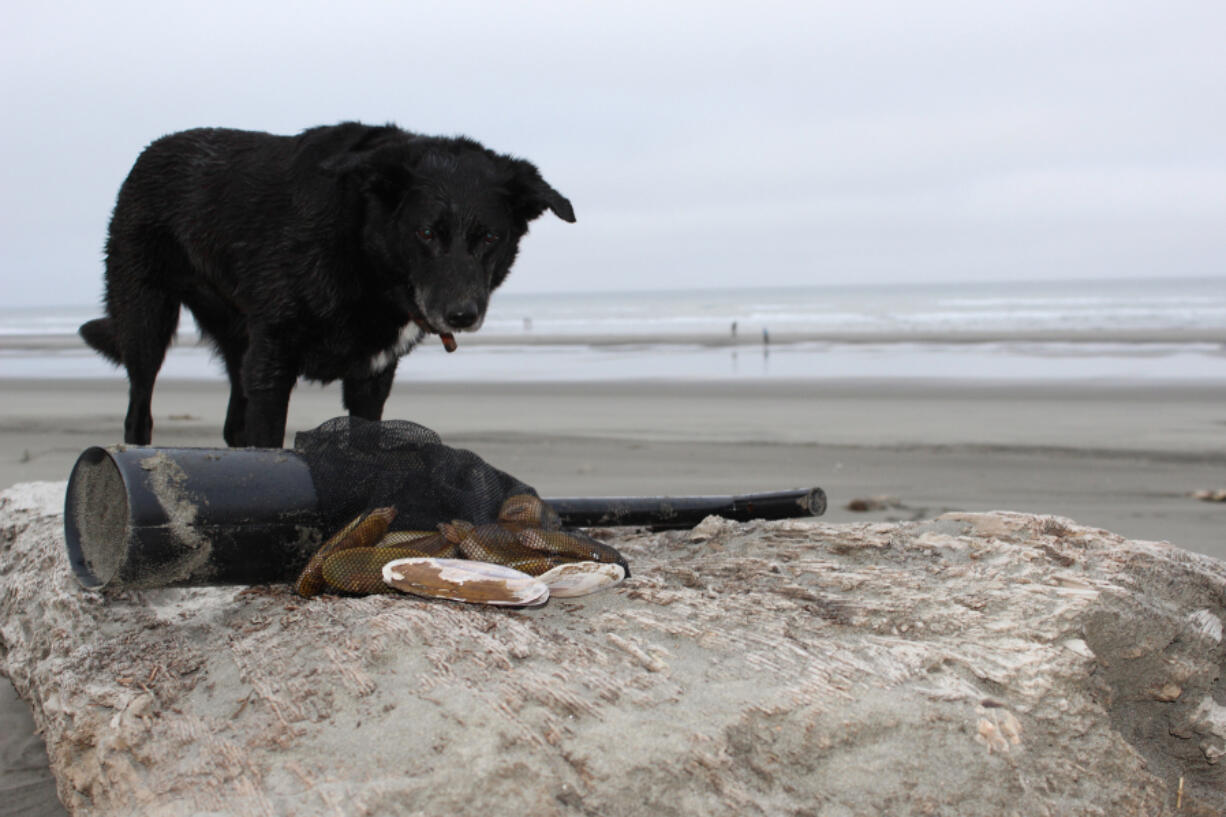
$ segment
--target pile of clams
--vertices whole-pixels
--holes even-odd
[[[388,531],[397,511],[390,507],[378,508],[356,518],[326,541],[314,554],[295,582],[295,592],[307,597],[326,592],[361,594],[404,592],[423,597],[493,605],[536,606],[546,603],[550,597],[578,597],[618,584],[629,575],[629,565],[617,550],[577,531],[563,531],[557,514],[536,496],[521,494],[506,499],[494,524],[477,525],[461,520],[438,524],[437,531]]]

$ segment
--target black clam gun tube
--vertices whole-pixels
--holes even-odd
[[[111,448],[91,447],[81,454],[71,473],[65,498],[65,540],[70,563],[79,582],[87,588],[117,590],[168,586],[258,584],[289,581],[300,570],[323,541],[322,520],[312,479],[305,460],[290,450],[249,448],[154,448],[119,446]]]
[[[118,446],[88,448],[80,455],[70,475],[65,500],[65,540],[70,563],[78,581],[86,588],[116,590],[177,586],[283,583],[292,581],[330,532],[323,530],[324,517],[306,460],[294,450],[247,448],[155,448]],[[576,498],[546,499],[568,527],[638,525],[661,527],[690,527],[712,513],[737,520],[814,516],[823,513],[827,502],[821,489],[732,496]]]
[[[825,493],[819,488],[806,489],[739,495],[652,497],[552,498],[545,501],[560,515],[567,526],[587,527],[600,526],[648,526],[658,528],[690,528],[711,514],[737,521],[747,521],[755,519],[779,519],[822,515],[827,507]]]

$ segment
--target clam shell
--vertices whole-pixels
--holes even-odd
[[[537,581],[543,582],[547,586],[551,596],[562,598],[583,596],[618,584],[625,579],[625,570],[620,564],[585,561],[562,564],[536,577]]]
[[[414,595],[492,605],[517,606],[536,606],[544,604],[549,599],[549,588],[536,578],[515,569],[492,563],[458,559],[414,557],[394,560],[385,564],[382,569],[384,582],[394,588]]]

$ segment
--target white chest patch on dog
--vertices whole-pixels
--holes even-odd
[[[401,328],[400,333],[395,345],[377,353],[370,359],[370,371],[373,376],[384,371],[392,365],[401,357],[409,352],[424,336],[426,332],[411,321]]]

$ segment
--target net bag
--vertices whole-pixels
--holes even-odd
[[[525,483],[493,467],[469,451],[447,447],[433,431],[409,421],[373,422],[355,418],[336,418],[294,439],[311,472],[326,528],[335,532],[313,555],[294,583],[295,591],[307,597],[330,591],[361,594],[391,592],[383,574],[384,566],[402,559],[456,558],[498,564],[525,575],[543,575],[562,565],[580,562],[615,563],[628,576],[628,564],[618,551],[580,532],[562,530],[561,518]]]
[[[295,446],[308,464],[326,531],[337,530],[361,513],[380,507],[395,507],[397,514],[389,530],[432,530],[440,523],[462,518],[478,525],[494,522],[505,499],[518,494],[538,495],[534,488],[492,466],[472,452],[444,445],[436,432],[411,421],[397,420],[379,422],[341,416],[295,436]]]

